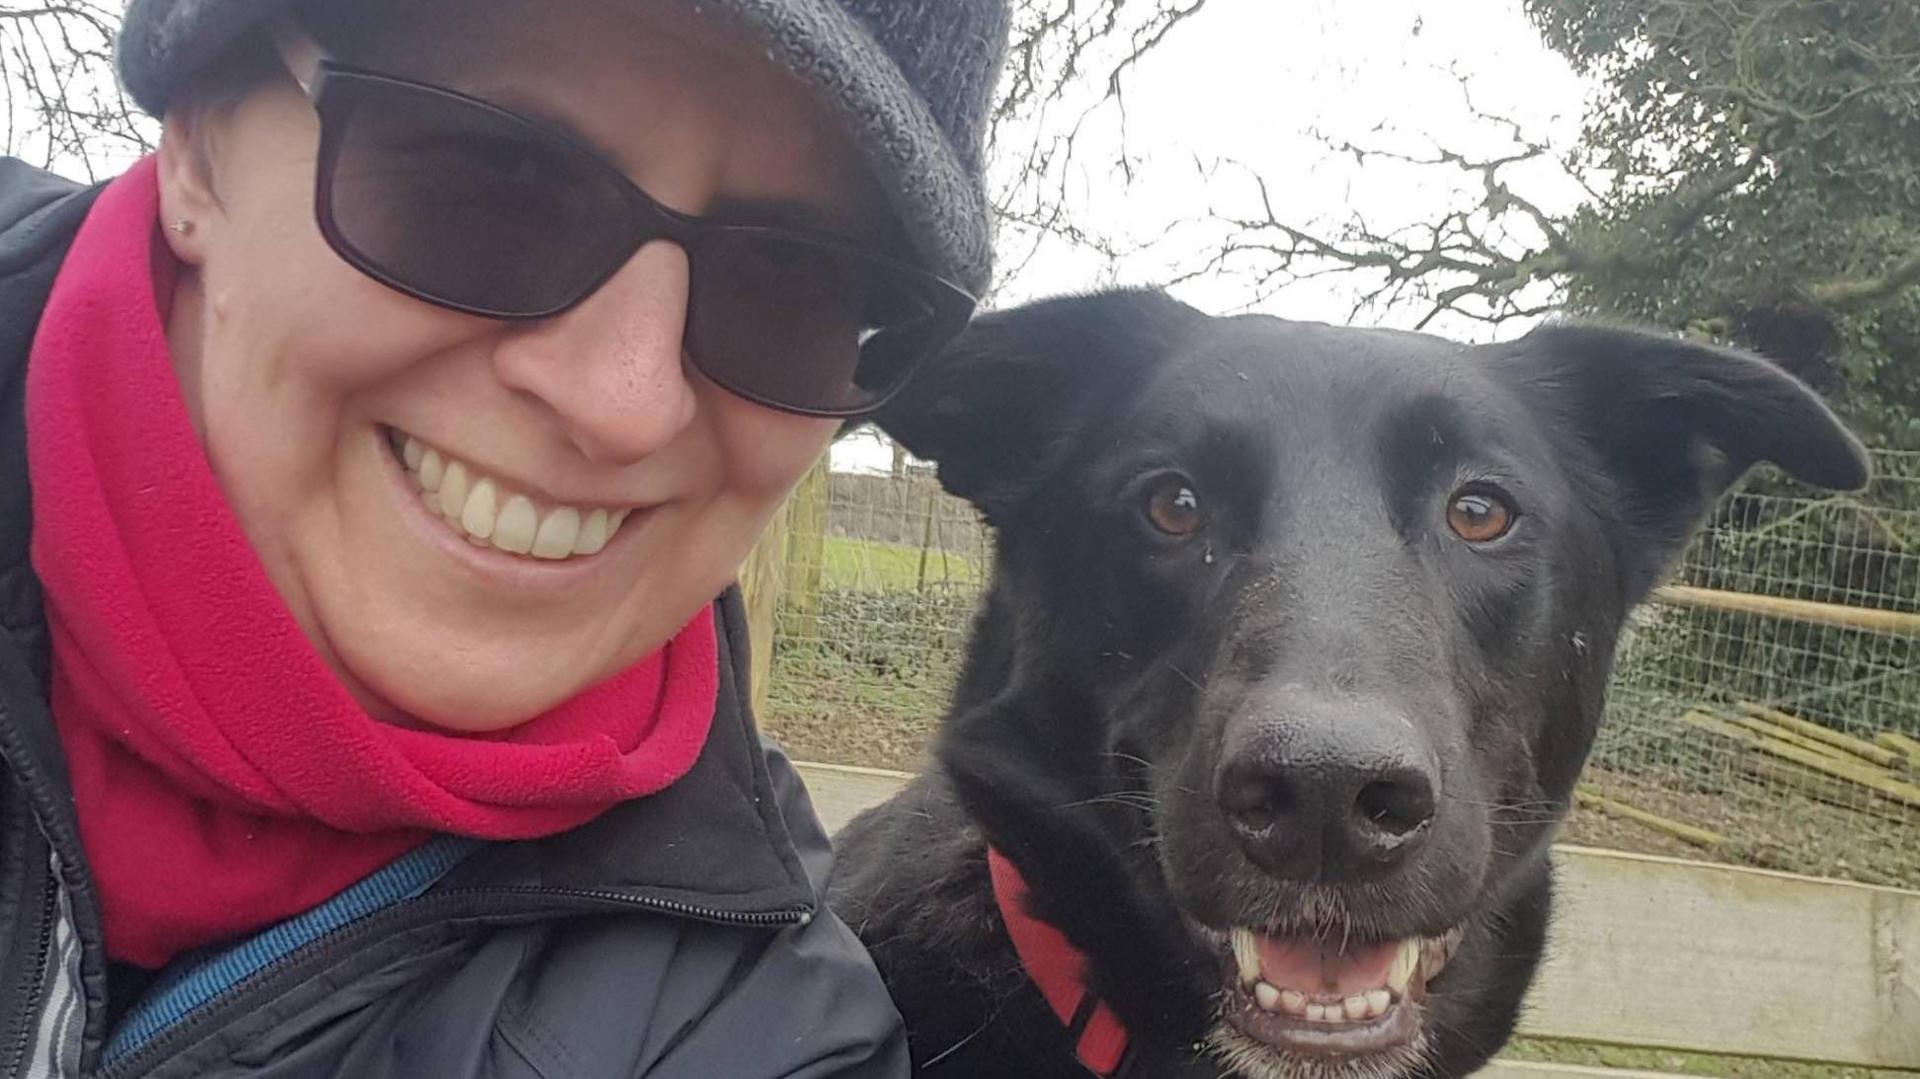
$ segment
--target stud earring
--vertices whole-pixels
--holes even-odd
[[[183,236],[190,234],[194,226],[193,221],[183,218],[176,220],[169,224],[168,228],[172,231]]]

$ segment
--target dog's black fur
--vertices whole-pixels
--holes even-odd
[[[1430,336],[1249,318],[1212,319],[1155,292],[1120,292],[1053,301],[985,318],[881,416],[881,425],[983,511],[997,533],[994,575],[929,772],[841,833],[832,905],[869,945],[907,1020],[917,1069],[932,1076],[1079,1076],[1065,1033],[1019,967],[992,900],[983,856],[988,839],[1018,865],[1032,888],[1030,907],[1090,956],[1092,985],[1131,1029],[1138,1076],[1460,1076],[1478,1068],[1507,1038],[1543,947],[1550,897],[1548,847],[1600,721],[1620,627],[1723,489],[1761,459],[1813,484],[1854,489],[1867,477],[1863,451],[1812,393],[1754,357],[1625,329],[1562,324],[1507,344],[1468,348]],[[1420,1004],[1420,1049],[1355,1057],[1284,1054],[1221,1026],[1228,966],[1219,934],[1232,925],[1376,941],[1463,931],[1457,953]],[[1288,738],[1344,738],[1357,730],[1375,741],[1363,753],[1424,772],[1436,800],[1409,847],[1376,864],[1342,855],[1334,833],[1250,832],[1228,792],[1237,758],[1288,767]],[[1496,492],[1519,513],[1505,538],[1475,545],[1449,531],[1447,509],[1462,488]],[[1198,495],[1200,529],[1182,538],[1157,530],[1141,507],[1169,475]]]

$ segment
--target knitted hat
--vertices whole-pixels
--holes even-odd
[[[1005,51],[1009,25],[1007,0],[688,0],[699,13],[733,24],[761,42],[772,58],[811,85],[821,99],[842,115],[926,268],[978,293],[990,280],[991,234],[982,185],[982,158],[988,101]],[[150,113],[160,114],[185,80],[251,27],[283,6],[287,0],[129,0],[117,50],[121,77],[134,99]]]

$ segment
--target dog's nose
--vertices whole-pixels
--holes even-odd
[[[1278,877],[1304,881],[1362,881],[1390,874],[1424,844],[1437,809],[1437,780],[1431,765],[1424,762],[1405,721],[1322,716],[1258,723],[1251,737],[1232,739],[1217,774],[1217,800],[1238,843],[1254,862]]]

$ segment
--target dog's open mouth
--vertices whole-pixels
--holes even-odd
[[[1338,938],[1275,937],[1241,926],[1229,935],[1230,973],[1223,1018],[1243,1035],[1281,1052],[1309,1056],[1361,1056],[1415,1045],[1420,1036],[1419,1006],[1428,985],[1445,967],[1462,937],[1458,928],[1440,937],[1373,942],[1344,942]]]

